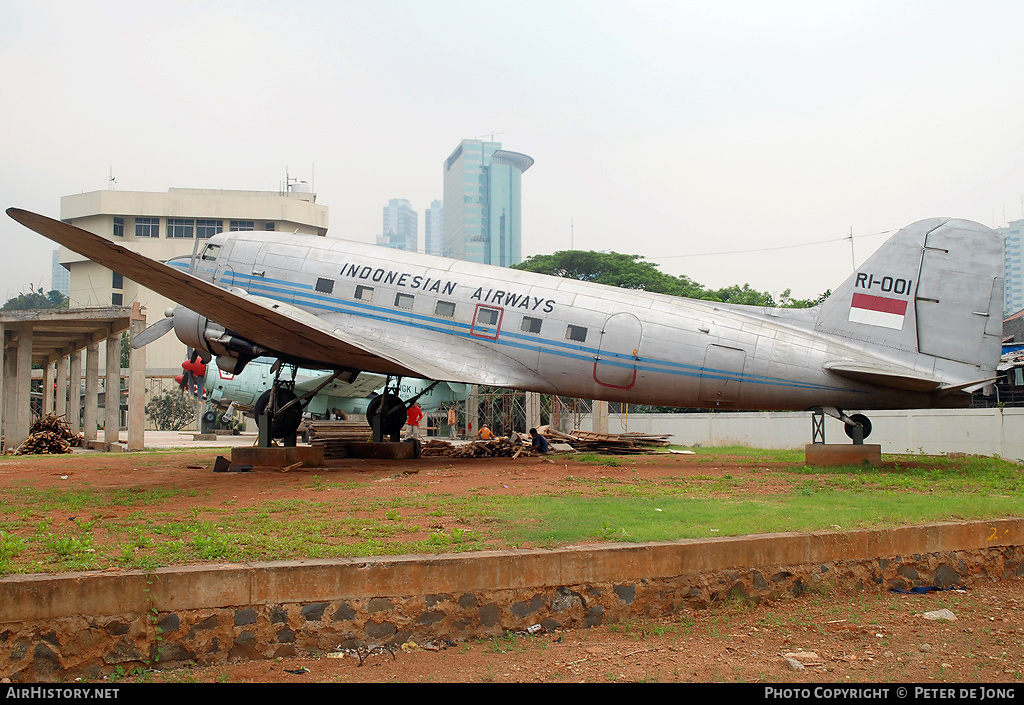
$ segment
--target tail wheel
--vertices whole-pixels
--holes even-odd
[[[275,420],[272,416],[270,432],[272,438],[284,438],[295,433],[302,421],[302,405],[296,404],[288,409],[281,417]],[[264,413],[270,402],[271,390],[267,390],[260,396],[255,405],[254,412],[257,418]],[[296,399],[296,395],[288,389],[281,388],[277,390],[277,408],[281,408],[289,402]]]
[[[855,414],[849,417],[863,428],[863,434],[862,438],[865,439],[870,435],[872,428],[870,420],[864,414]],[[850,425],[844,425],[844,430],[848,437],[852,439],[854,438],[854,427]]]
[[[367,421],[373,427],[372,418],[379,413],[381,417],[381,431],[385,434],[391,434],[399,432],[407,420],[405,404],[397,394],[384,394],[376,397],[369,402],[366,413]]]

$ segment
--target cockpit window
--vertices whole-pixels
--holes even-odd
[[[218,258],[221,246],[216,244],[206,244],[201,255],[201,259],[205,261],[214,261]]]

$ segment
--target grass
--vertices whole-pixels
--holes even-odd
[[[719,537],[787,531],[843,530],[1024,515],[1024,477],[1018,464],[995,458],[886,456],[887,467],[807,468],[801,451],[774,451],[734,447],[719,449],[701,448],[684,463],[708,469],[695,475],[642,478],[636,468],[655,460],[647,456],[603,456],[587,454],[575,458],[600,471],[566,476],[551,491],[525,496],[500,493],[490,481],[460,496],[430,491],[430,486],[410,475],[395,493],[366,497],[367,479],[335,481],[328,475],[303,477],[299,486],[309,491],[300,498],[267,495],[246,502],[213,500],[206,490],[167,488],[38,487],[30,483],[0,488],[0,574],[120,568],[152,569],[161,566],[217,561],[255,561],[477,551],[512,546],[554,547],[591,542],[637,542]],[[159,466],[163,460],[139,453],[138,464]],[[725,475],[714,472],[716,464],[741,464]]]

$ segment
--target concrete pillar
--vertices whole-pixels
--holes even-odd
[[[6,402],[5,391],[8,385],[7,380],[6,351],[6,346],[5,327],[4,323],[0,322],[0,437],[3,437],[3,431],[6,420]]]
[[[120,413],[120,355],[121,347],[119,335],[111,335],[106,338],[105,387],[104,442],[108,448],[119,441]]]
[[[17,448],[28,438],[31,421],[31,374],[33,335],[33,330],[31,324],[25,324],[18,334],[16,378],[14,382],[15,392],[15,406],[13,415],[15,422],[8,445]]]
[[[527,427],[525,431],[542,425],[541,408],[541,394],[534,392],[526,392],[525,407],[525,411]]]
[[[16,420],[16,406],[17,398],[16,391],[17,361],[16,350],[13,343],[13,330],[10,348],[6,349],[3,375],[5,380],[3,401],[4,413],[4,425],[5,451],[11,447],[12,435]]]
[[[80,350],[75,350],[69,357],[68,402],[68,414],[67,418],[70,430],[75,433],[81,432],[81,377],[82,363]]]
[[[129,365],[128,402],[128,434],[127,438],[129,451],[139,451],[144,450],[146,362],[146,351],[145,347],[131,349]],[[130,339],[133,339],[146,328],[146,322],[144,318],[139,319],[133,318],[131,325]]]
[[[602,401],[594,400],[592,408],[592,430],[597,433],[608,434],[608,401]]]
[[[68,402],[68,366],[69,360],[67,355],[61,354],[57,361],[56,374],[56,392],[54,413],[58,416],[67,416]]]
[[[54,363],[48,359],[43,369],[42,388],[42,416],[51,415],[54,413],[55,405],[55,395],[54,384],[55,380]]]
[[[86,356],[86,365],[85,398],[83,418],[83,433],[85,441],[95,441],[97,436],[99,361],[99,354],[98,343],[93,343],[88,346]]]

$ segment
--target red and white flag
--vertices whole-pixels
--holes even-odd
[[[848,321],[884,327],[898,330],[902,330],[908,301],[859,293],[854,293]]]

